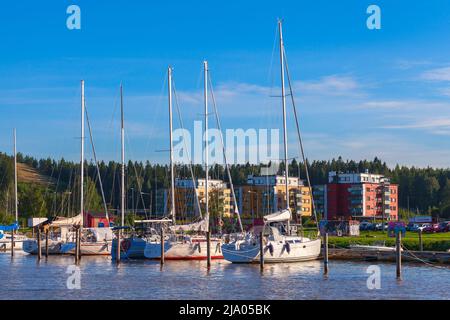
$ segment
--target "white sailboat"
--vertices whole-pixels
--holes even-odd
[[[18,222],[18,203],[17,180],[17,160],[16,137],[16,129],[14,129],[13,132],[14,148],[13,146],[14,160],[14,184],[15,206],[15,224],[8,226],[0,226],[0,251],[10,251],[13,244],[15,250],[22,250],[24,240],[25,241],[29,239],[24,235],[16,234],[19,227]],[[10,233],[5,232],[10,230]]]
[[[264,216],[264,226],[262,232],[264,247],[264,261],[269,263],[272,262],[294,262],[312,260],[319,258],[321,250],[321,239],[310,239],[302,236],[292,235],[290,230],[291,212],[289,208],[288,169],[288,146],[287,137],[286,114],[285,74],[285,56],[282,32],[282,21],[278,20],[279,34],[281,74],[281,92],[283,115],[284,148],[285,180],[286,209]],[[241,239],[222,245],[223,256],[226,260],[234,263],[255,263],[259,262],[260,256],[260,240],[259,235],[249,233],[244,235]]]
[[[168,95],[169,117],[170,158],[171,178],[171,211],[172,225],[168,227],[170,233],[162,240],[160,236],[152,237],[146,244],[144,252],[145,257],[151,259],[159,259],[161,256],[161,241],[164,241],[165,260],[207,260],[207,238],[204,234],[209,231],[209,221],[208,188],[209,181],[208,172],[208,74],[208,63],[204,60],[204,98],[205,120],[205,170],[206,174],[205,183],[205,216],[198,222],[182,225],[176,225],[175,194],[175,185],[173,155],[172,128],[172,68],[168,67]],[[222,240],[218,238],[210,238],[211,259],[222,259],[221,245]]]
[[[81,255],[110,255],[111,251],[113,236],[112,230],[108,227],[94,228],[84,228],[84,151],[85,129],[84,123],[85,117],[85,106],[84,83],[84,79],[81,82],[81,148],[80,171],[80,212],[79,217],[82,219],[78,223],[72,224],[81,227],[81,234],[80,251]],[[72,240],[61,245],[61,253],[68,254],[75,254],[76,243]]]

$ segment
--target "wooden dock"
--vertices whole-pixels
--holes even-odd
[[[396,251],[382,251],[374,250],[329,248],[329,260],[346,260],[369,261],[375,261],[396,262]],[[404,250],[402,253],[402,261],[407,262],[412,262],[423,263],[423,262],[435,264],[450,264],[450,252],[424,251],[410,251]]]

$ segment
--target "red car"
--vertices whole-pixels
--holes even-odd
[[[439,224],[435,223],[434,223],[432,224],[431,224],[423,229],[423,232],[426,233],[435,233],[440,231]]]

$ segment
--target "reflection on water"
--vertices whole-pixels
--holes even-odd
[[[264,272],[260,272],[259,265],[236,265],[223,261],[213,260],[211,270],[207,270],[205,261],[169,261],[161,268],[159,262],[146,260],[122,262],[118,267],[109,257],[83,257],[80,265],[81,279],[81,290],[69,290],[66,285],[67,279],[70,275],[66,273],[68,266],[74,263],[74,258],[70,256],[50,256],[47,261],[44,257],[39,264],[34,256],[18,254],[12,261],[8,254],[0,254],[0,278],[2,282],[0,289],[0,299],[450,299],[450,268],[444,269],[431,268],[420,265],[405,265],[403,272],[404,281],[399,282],[395,280],[395,264],[376,263],[381,269],[381,290],[368,290],[366,282],[369,275],[365,272],[370,263],[361,263],[338,261],[330,261],[330,272],[328,277],[322,276],[322,265],[320,261],[284,264],[266,264]]]

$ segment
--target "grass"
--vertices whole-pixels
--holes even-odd
[[[343,237],[329,236],[329,243],[330,247],[339,247],[348,248],[350,244],[355,244],[372,245],[378,242],[385,242],[386,246],[395,246],[395,238],[389,237],[386,232],[378,231],[362,231],[359,237]],[[424,234],[422,235],[423,243],[423,249],[426,251],[446,251],[450,249],[450,232],[444,233]],[[417,232],[408,232],[407,230],[405,237],[402,238],[402,242],[405,247],[410,250],[419,250],[419,241]]]

